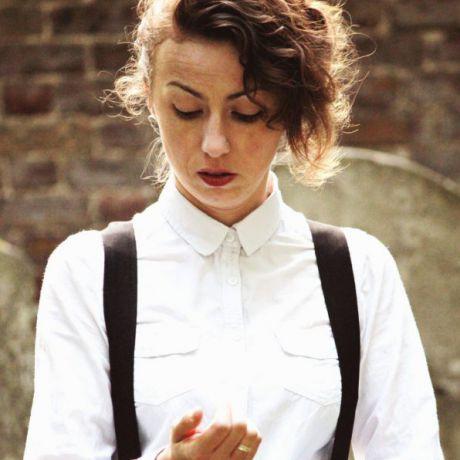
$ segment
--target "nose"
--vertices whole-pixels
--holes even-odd
[[[229,142],[224,131],[222,122],[218,116],[210,116],[208,123],[205,124],[202,143],[202,150],[210,156],[213,157],[218,157],[229,152],[230,148]]]

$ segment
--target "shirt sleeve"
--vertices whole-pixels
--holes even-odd
[[[408,298],[396,262],[387,247],[374,236],[360,230],[362,239],[355,251],[365,251],[363,267],[364,274],[357,292],[363,317],[361,336],[360,388],[352,440],[352,447],[355,460],[404,460],[411,459],[444,460],[440,443],[436,401],[422,342]]]
[[[110,389],[108,347],[102,306],[103,248],[101,234],[95,230],[88,230],[71,235],[56,248],[48,259],[41,289],[36,323],[34,393],[23,460],[110,460],[116,448]]]

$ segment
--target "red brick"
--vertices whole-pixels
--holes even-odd
[[[90,4],[86,5],[66,6],[56,8],[50,15],[53,27],[53,31],[58,34],[75,33],[93,33],[100,30],[100,24],[107,12],[107,11],[95,4]]]
[[[138,181],[143,167],[140,160],[126,159],[119,159],[115,160],[99,158],[100,159],[86,159],[72,158],[65,171],[67,180],[72,187],[83,191],[87,191],[93,189],[99,189],[105,187],[113,187],[134,184]]]
[[[29,257],[36,263],[44,267],[48,258],[51,253],[65,237],[64,235],[58,238],[50,236],[36,236],[32,234],[25,242],[24,245],[26,251]]]
[[[421,66],[423,58],[423,43],[420,35],[416,33],[402,31],[396,34],[391,34],[385,37],[366,36],[358,35],[353,38],[355,44],[362,59],[361,62],[370,68],[376,64],[389,64],[400,67],[409,67],[410,69]]]
[[[136,2],[132,1],[100,0],[91,4],[81,5],[58,6],[50,15],[53,27],[53,31],[57,34],[82,33],[122,33],[125,26],[135,22],[135,8]]]
[[[12,183],[14,188],[21,189],[33,189],[42,186],[49,186],[55,184],[57,180],[57,169],[54,162],[45,158],[25,161],[21,158],[13,163],[12,172]]]
[[[130,149],[136,149],[142,146],[148,147],[148,145],[153,139],[153,131],[150,127],[122,121],[109,122],[100,128],[100,135],[103,146],[108,147],[120,147]]]
[[[0,41],[3,42],[17,39],[17,38],[31,34],[39,34],[42,30],[42,17],[40,9],[32,7],[8,7],[0,10],[0,26],[1,34]]]
[[[434,2],[431,0],[402,0],[390,3],[391,12],[391,17],[395,25],[399,28],[415,28],[438,27],[450,27],[457,28],[460,21],[460,3],[456,0],[438,0]]]
[[[7,83],[4,88],[4,109],[6,114],[14,114],[25,115],[45,113],[49,112],[51,110],[53,102],[53,90],[51,86],[47,85],[40,85],[25,82],[23,83]]]
[[[124,193],[118,192],[106,193],[100,196],[97,203],[98,218],[106,222],[117,220],[128,220],[137,212],[142,211],[149,203],[153,202],[152,197],[148,197],[139,192],[129,191]]]
[[[342,143],[345,145],[368,146],[373,146],[385,144],[388,145],[399,143],[409,142],[411,138],[411,128],[407,121],[399,119],[395,116],[390,114],[383,115],[379,114],[376,114],[363,117],[355,117],[353,124],[359,124],[360,126],[347,130],[358,131],[351,134],[344,134]]]
[[[91,146],[91,127],[83,120],[72,120],[66,121],[62,121],[31,124],[32,123],[0,124],[0,155],[13,156],[22,155],[32,151],[38,150],[42,151],[59,150],[64,156],[72,153],[85,154],[89,153]]]
[[[435,63],[458,63],[460,60],[460,31],[456,30],[447,30],[441,35],[439,40],[433,41],[425,44],[425,57]]]
[[[62,231],[63,228],[74,228],[81,225],[84,226],[87,219],[87,210],[86,199],[79,195],[67,196],[60,195],[54,196],[34,194],[35,195],[16,196],[5,203],[2,214],[2,218],[7,226],[12,227],[25,228],[29,231],[42,231],[46,229],[54,228],[54,231]]]
[[[111,70],[116,71],[120,69],[125,66],[129,58],[128,48],[126,44],[117,44],[99,44],[95,45],[94,50],[94,56],[96,69],[101,70]]]
[[[374,0],[348,0],[345,5],[344,9],[349,13],[353,24],[365,27],[374,27],[380,23],[384,16],[386,5],[382,2],[377,2]],[[349,20],[349,16],[345,15],[345,19]]]
[[[78,45],[41,44],[29,45],[10,44],[0,46],[0,76],[9,76],[17,74],[28,74],[58,72],[73,73],[82,73],[84,70],[84,50],[82,46]]]
[[[356,100],[356,104],[361,107],[375,107],[390,108],[394,104],[398,92],[405,82],[393,76],[386,76],[376,77],[371,74],[367,76],[367,77],[361,85]]]
[[[120,110],[111,110],[102,104],[99,99],[104,96],[103,89],[112,89],[112,84],[111,80],[87,81],[80,79],[73,79],[64,81],[58,84],[55,89],[55,108],[60,112],[68,114],[73,113],[82,113],[95,116],[104,114],[106,115],[118,113]]]

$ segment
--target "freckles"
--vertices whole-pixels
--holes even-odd
[[[189,158],[196,155],[198,151],[201,152],[201,147],[199,139],[193,129],[181,128],[176,127],[170,138],[170,142],[174,147],[175,152],[177,152],[177,155],[184,159]]]
[[[253,149],[257,148],[258,149],[265,144],[266,134],[265,130],[261,127],[257,127],[256,129],[241,130],[237,130],[235,134],[236,138],[241,140],[241,145],[248,146],[252,146]]]
[[[261,129],[252,133],[246,137],[244,145],[244,150],[251,152],[256,152],[261,154],[261,157],[268,156],[272,155],[273,151],[276,147],[277,143],[275,136],[272,136],[272,133],[267,133],[266,129]]]

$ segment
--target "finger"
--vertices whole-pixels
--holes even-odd
[[[228,404],[220,404],[217,408],[212,422],[200,436],[200,445],[199,447],[201,452],[211,452],[215,450],[229,434],[231,432],[232,424],[232,415],[231,410]]]
[[[252,422],[248,421],[247,424],[247,430],[246,434],[239,444],[235,448],[230,457],[231,460],[249,460],[253,459],[257,451],[262,439],[256,427]],[[241,445],[245,446],[250,449],[247,452],[247,449],[243,450],[237,449]]]
[[[189,436],[193,433],[195,428],[198,426],[202,419],[203,413],[201,409],[197,409],[193,411],[186,414],[175,423],[173,425],[171,429],[171,433],[170,438],[171,442],[176,443],[181,441],[184,437]]]
[[[233,452],[242,441],[245,437],[247,433],[247,424],[243,421],[238,421],[235,423],[233,423],[232,429],[230,433],[217,448],[214,452],[214,455],[218,458],[229,458]]]

